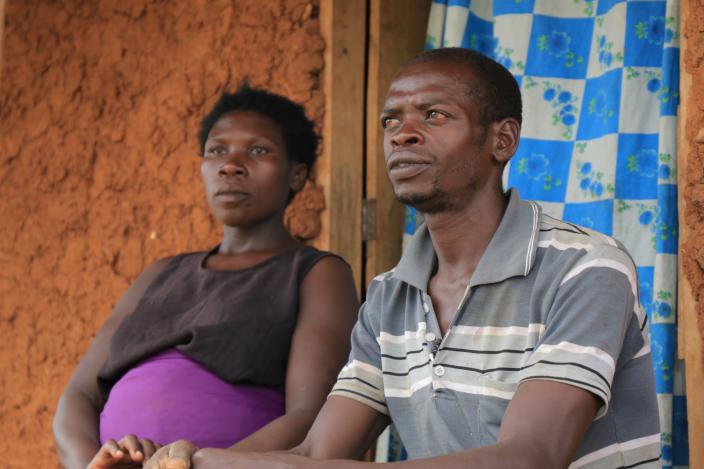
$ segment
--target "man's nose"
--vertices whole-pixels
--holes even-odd
[[[391,143],[393,147],[422,144],[424,140],[423,134],[419,131],[416,125],[409,121],[403,123],[396,129],[391,138]]]
[[[233,152],[226,157],[223,162],[219,170],[219,174],[226,176],[243,175],[247,175],[247,169],[245,165],[243,159],[245,157],[237,152]]]

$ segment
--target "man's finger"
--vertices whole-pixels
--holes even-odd
[[[168,458],[160,462],[160,468],[165,469],[189,469],[191,466],[191,457],[198,449],[197,447],[187,440],[180,440],[173,443],[169,446]]]

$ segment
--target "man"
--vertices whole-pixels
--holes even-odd
[[[373,280],[353,334],[350,359],[304,442],[288,454],[239,454],[225,450],[202,450],[193,456],[194,467],[318,467],[353,468],[371,463],[355,462],[391,420],[396,426],[412,460],[397,464],[402,467],[469,468],[658,467],[660,448],[658,416],[645,316],[638,303],[635,266],[622,246],[607,236],[544,216],[537,204],[521,200],[515,190],[505,195],[500,184],[503,168],[518,148],[521,120],[520,89],[509,72],[490,59],[465,49],[440,49],[423,53],[403,67],[392,81],[381,118],[387,171],[398,199],[423,213],[426,224],[419,229],[397,267]],[[171,447],[171,456],[179,456],[179,445]]]

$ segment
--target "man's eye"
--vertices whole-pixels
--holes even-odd
[[[249,152],[251,155],[258,156],[264,155],[268,153],[269,152],[267,148],[260,146],[256,145],[258,146],[254,146],[250,147]]]
[[[391,127],[394,127],[400,124],[400,123],[399,119],[392,117],[385,117],[381,119],[381,124],[384,129]]]
[[[448,116],[438,111],[430,110],[432,111],[428,111],[427,116],[428,119],[444,119]]]

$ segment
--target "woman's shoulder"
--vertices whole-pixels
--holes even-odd
[[[303,245],[294,250],[294,259],[296,259],[296,263],[301,264],[303,268],[303,275],[307,274],[314,267],[331,269],[350,269],[349,264],[339,255],[329,251],[321,250],[309,245]]]

